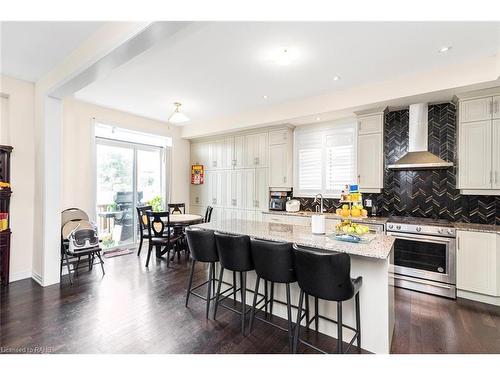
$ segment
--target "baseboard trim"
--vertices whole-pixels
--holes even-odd
[[[9,278],[9,282],[13,282],[29,278],[33,277],[32,276],[32,271],[30,270],[24,270],[26,271],[22,271],[11,273],[10,272]]]
[[[472,292],[461,290],[457,290],[457,297],[476,301],[484,303],[493,305],[500,306],[500,297],[491,296]]]
[[[33,271],[31,276],[33,280],[34,280],[40,285],[43,287],[43,278],[37,273]]]

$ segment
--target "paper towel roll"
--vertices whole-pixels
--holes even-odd
[[[323,215],[312,215],[311,219],[311,223],[312,233],[315,234],[325,234],[325,216]]]

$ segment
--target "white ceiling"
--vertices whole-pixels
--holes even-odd
[[[336,91],[426,70],[494,55],[499,52],[500,38],[500,23],[452,22],[425,23],[323,22],[218,22],[202,24],[178,38],[161,42],[137,57],[113,71],[110,75],[88,86],[76,94],[78,99],[165,121],[173,110],[173,101],[183,102],[183,112],[192,119],[188,125],[255,110],[294,100]],[[267,54],[280,47],[296,48],[299,55],[296,62],[288,66],[278,66],[268,61]],[[444,46],[453,46],[450,51],[444,54],[437,51]],[[341,76],[341,80],[333,81],[335,75]]]
[[[101,26],[104,22],[0,22],[1,32],[1,56],[0,73],[28,81],[35,82],[54,67],[66,56],[76,48]]]

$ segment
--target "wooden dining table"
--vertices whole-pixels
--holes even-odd
[[[194,224],[198,224],[203,222],[204,218],[203,216],[195,214],[171,214],[169,217],[170,227],[174,228],[174,232],[180,235],[185,227]],[[157,257],[164,255],[167,250],[164,250],[157,253]],[[183,242],[181,246],[185,246],[187,245]],[[173,256],[172,254],[171,260],[173,260]]]

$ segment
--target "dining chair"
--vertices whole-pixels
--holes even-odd
[[[168,206],[168,210],[170,214],[185,214],[185,203],[169,203]]]
[[[177,246],[177,242],[180,240],[181,236],[170,231],[171,226],[170,221],[170,212],[160,212],[146,211],[148,235],[149,235],[149,240],[148,253],[146,263],[146,267],[148,267],[151,253],[154,246],[156,249],[157,258],[166,253],[167,253],[167,267],[169,266],[170,258],[170,250],[178,251]],[[163,251],[160,248],[165,247]]]
[[[210,222],[213,209],[213,207],[209,206],[208,205],[205,212],[204,221],[206,223]]]
[[[152,206],[148,205],[146,206],[140,206],[136,207],[138,217],[139,229],[139,233],[140,241],[137,255],[140,256],[144,238],[149,239],[149,236],[147,224],[147,220],[146,211],[152,211]]]

